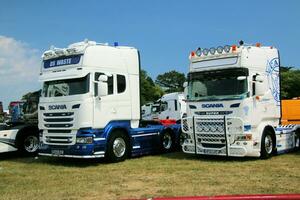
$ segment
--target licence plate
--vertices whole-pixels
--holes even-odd
[[[207,154],[212,154],[217,155],[219,152],[219,150],[209,149],[204,149],[204,153]]]
[[[52,155],[63,155],[64,153],[64,151],[62,150],[53,150],[51,151]]]

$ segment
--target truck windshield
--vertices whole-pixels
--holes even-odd
[[[193,72],[188,75],[188,100],[197,101],[216,100],[237,99],[241,99],[246,97],[248,93],[248,86],[247,82],[248,70],[244,68],[236,68],[234,69],[229,69],[208,71],[198,72]]]
[[[43,90],[44,97],[53,97],[68,96],[73,95],[84,94],[88,92],[89,90],[89,75],[86,76],[81,78],[68,79],[64,80],[62,80],[48,81],[44,83]]]

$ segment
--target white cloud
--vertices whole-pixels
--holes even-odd
[[[28,81],[32,82],[35,78],[37,80],[40,64],[40,57],[38,51],[29,47],[25,42],[18,41],[13,38],[6,37],[4,36],[0,36],[0,74],[1,80],[0,78],[0,83],[5,85],[7,84],[11,84],[9,80],[22,80],[23,83]]]
[[[3,101],[5,107],[9,102],[14,100],[18,100],[26,93],[34,90],[39,89],[38,77],[40,69],[41,58],[40,57],[41,53],[37,50],[32,48],[26,43],[21,41],[17,41],[16,39],[0,35],[0,101]]]

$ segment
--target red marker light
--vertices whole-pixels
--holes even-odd
[[[256,43],[256,47],[261,47],[261,44],[260,43]]]
[[[195,52],[193,50],[191,53],[191,57],[194,57],[195,56]]]
[[[236,51],[237,47],[236,45],[232,45],[232,51]]]

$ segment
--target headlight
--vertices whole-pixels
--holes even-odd
[[[76,139],[76,143],[79,144],[89,144],[93,143],[93,137],[77,137]]]
[[[204,50],[203,48],[203,53],[205,56],[208,55],[209,50],[206,48]]]
[[[214,55],[216,50],[214,47],[211,47],[209,51],[211,55]]]
[[[218,48],[217,46],[217,51],[220,55],[223,51],[223,48],[224,47],[220,46]]]
[[[225,45],[227,46],[224,46],[224,51],[227,53],[229,53],[231,48],[229,45]]]
[[[203,49],[199,48],[196,50],[196,54],[197,56],[201,56],[202,52],[202,50]]]

